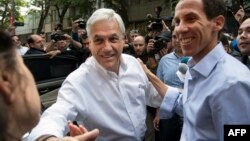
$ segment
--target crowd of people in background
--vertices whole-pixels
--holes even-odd
[[[25,132],[30,132],[29,140],[47,141],[60,139],[74,141],[78,140],[85,141],[97,140],[124,141],[132,140],[143,141],[168,141],[191,140],[223,140],[223,124],[250,124],[249,110],[250,94],[250,79],[245,77],[250,75],[250,17],[245,16],[243,6],[236,13],[232,13],[239,26],[234,28],[238,34],[228,32],[228,28],[223,13],[224,0],[180,0],[176,7],[172,23],[168,28],[162,19],[162,27],[151,27],[146,35],[142,35],[137,28],[127,31],[121,18],[116,12],[111,9],[102,8],[95,11],[86,23],[80,19],[73,21],[71,35],[63,32],[62,24],[58,24],[52,33],[50,41],[46,43],[43,34],[33,34],[28,37],[26,44],[22,43],[17,35],[11,34],[0,30],[0,38],[1,42],[0,49],[0,67],[1,71],[0,82],[0,113],[7,112],[6,116],[0,114],[0,141],[20,140]],[[40,116],[40,102],[34,80],[20,57],[34,54],[48,55],[52,59],[59,55],[68,55],[73,56],[82,61],[82,65],[67,77],[59,91],[56,103],[51,106]],[[180,79],[177,73],[184,62],[187,73],[184,80]],[[216,11],[208,8],[216,3]],[[28,84],[18,82],[25,80]],[[235,108],[229,108],[233,104]],[[240,94],[235,96],[235,92]],[[18,107],[23,107],[20,111]]]

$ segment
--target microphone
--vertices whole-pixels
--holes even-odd
[[[178,69],[178,71],[176,73],[179,79],[180,79],[183,83],[185,79],[185,75],[188,69],[188,68],[187,64],[183,63],[180,63]]]
[[[188,68],[187,64],[183,63],[180,63],[178,68],[178,72],[179,70],[182,74],[186,74]]]

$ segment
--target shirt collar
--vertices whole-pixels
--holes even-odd
[[[206,77],[210,74],[213,69],[219,61],[226,53],[223,46],[221,42],[219,42],[208,54],[197,63],[191,58],[189,62],[188,61],[188,65],[190,68],[190,74],[193,76],[195,72],[197,72],[203,76]]]
[[[180,59],[178,58],[184,58],[180,56],[176,53],[176,50],[174,50],[173,53],[176,57],[176,58]]]
[[[109,76],[113,76],[116,75],[117,77],[116,73],[115,73],[111,71],[109,71],[99,64],[96,59],[92,56],[94,61],[95,66],[99,69],[97,70],[101,70],[99,71],[104,74]],[[120,58],[119,74],[120,77],[127,69],[127,63],[126,58],[125,60],[123,53]]]

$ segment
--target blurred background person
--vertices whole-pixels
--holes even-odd
[[[133,45],[134,54],[133,56],[137,58],[140,58],[146,65],[147,61],[147,57],[146,48],[146,44],[145,40],[143,36],[140,35],[136,37],[135,36],[134,41],[132,45]]]
[[[18,36],[16,35],[12,35],[11,38],[13,42],[15,47],[16,47],[18,54],[23,55],[29,50],[29,48],[25,46],[22,46],[22,44]]]
[[[240,53],[239,47],[237,46],[237,42],[236,38],[238,34],[238,30],[240,25],[245,17],[245,12],[244,10],[242,1],[238,0],[234,0],[233,2],[232,0],[232,7],[230,8],[228,8],[226,15],[226,21],[224,27],[226,31],[225,32],[229,34],[231,36],[232,40],[230,43],[230,46],[233,52],[232,51],[232,55],[236,57],[237,59],[241,60],[241,56],[242,57]]]
[[[139,30],[137,29],[132,29],[129,33],[129,43],[131,43],[132,44],[134,40],[134,38],[140,35]]]
[[[151,71],[155,74],[156,74],[156,69],[157,71],[158,64],[162,56],[171,52],[172,52],[171,37],[171,32],[169,31],[163,31],[163,32],[153,38],[150,37],[147,44],[146,51],[147,49],[148,60],[147,65]]]
[[[143,61],[144,64],[147,64],[148,58],[146,50],[146,43],[144,37],[140,35],[139,35],[135,37],[132,45],[133,45],[134,54],[132,54],[134,57],[139,58]],[[144,141],[154,141],[155,139],[155,130],[153,124],[153,120],[155,113],[156,108],[149,106],[147,106],[147,112],[146,121],[147,129],[145,134]]]
[[[82,45],[82,52],[83,62],[85,62],[87,58],[91,56],[91,53],[89,48],[90,44],[89,38],[87,34],[87,32],[86,32],[80,36],[80,40]]]
[[[134,54],[135,56],[135,52],[133,51],[135,51],[133,47],[133,42],[135,37],[139,36],[140,34],[138,29],[134,29],[130,30],[129,34],[125,33],[124,32],[124,37],[125,45],[124,43],[123,53],[128,54],[133,56]]]
[[[44,40],[41,36],[36,34],[34,34],[30,35],[27,39],[27,42],[29,46],[29,50],[25,53],[25,55],[34,54],[44,54],[46,53],[44,44]]]
[[[79,18],[77,19],[73,21],[72,20],[71,27],[72,25],[72,30],[71,34],[72,38],[76,41],[81,42],[81,39],[80,39],[82,35],[86,33],[86,20],[81,18]]]
[[[232,44],[232,40],[233,40],[229,34],[224,32],[223,34],[223,31],[220,35],[220,41],[222,42],[223,46],[227,53],[231,55],[237,59],[240,60],[242,60],[242,54],[238,51],[237,51],[233,48],[231,42]]]
[[[240,26],[239,31],[238,29],[237,43],[241,53],[242,53],[243,57],[242,60],[243,64],[245,64],[250,70],[250,18],[247,18]]]
[[[156,73],[158,78],[163,82],[168,85],[176,88],[183,89],[184,82],[181,81],[178,77],[176,73],[178,71],[179,65],[181,62],[184,56],[181,49],[180,43],[177,37],[175,29],[172,34],[171,41],[170,40],[171,45],[173,48],[173,52],[170,53],[163,56],[160,60]],[[157,109],[156,117],[155,117],[154,121],[154,125],[155,129],[159,131],[159,141],[168,141],[166,140],[173,141],[179,141],[180,139],[181,132],[182,128],[182,117],[175,113],[172,118],[166,119],[165,119],[160,116],[159,109]],[[168,35],[169,37],[170,39],[170,35]]]

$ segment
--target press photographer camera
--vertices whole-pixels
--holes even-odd
[[[78,25],[79,28],[85,29],[86,27],[86,20],[85,20],[81,18],[80,18],[75,21]]]
[[[15,22],[14,21],[13,26],[24,26],[24,22]]]
[[[154,46],[153,49],[148,52],[149,57],[150,56],[153,56],[158,53],[158,52],[164,48],[167,48],[168,47],[167,43],[171,41],[171,38],[172,36],[170,31],[165,31],[163,32],[159,35],[154,38],[155,39],[150,39],[149,42],[153,42],[154,45],[152,46]]]
[[[51,38],[52,42],[56,42],[62,40],[66,40],[67,39],[63,34],[59,33],[53,33],[55,34],[51,34]]]
[[[147,19],[149,19],[149,24],[147,26],[148,31],[154,31],[161,32],[163,28],[162,19],[161,17],[160,19],[160,14],[162,10],[163,9],[159,6],[158,6],[154,8],[154,12],[155,12],[157,16],[155,19],[151,14],[147,14]]]

